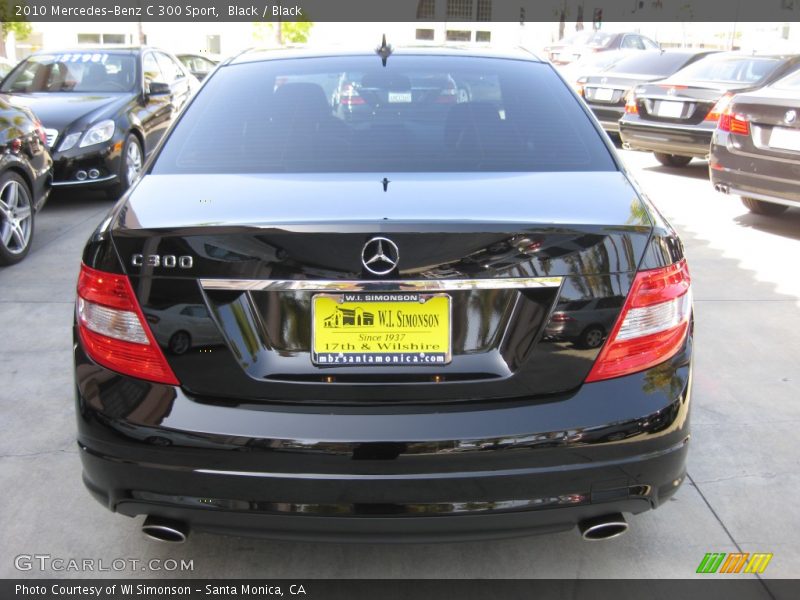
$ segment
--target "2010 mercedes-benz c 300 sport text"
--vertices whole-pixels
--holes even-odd
[[[476,538],[580,528],[587,540],[611,537],[627,530],[625,516],[658,507],[677,490],[685,475],[691,378],[692,308],[689,275],[679,237],[630,178],[590,112],[550,65],[529,55],[448,48],[394,49],[384,43],[376,52],[249,51],[220,65],[176,122],[138,179],[86,244],[78,282],[74,342],[79,441],[86,487],[107,508],[128,516],[146,515],[142,529],[152,537],[182,542],[191,530],[291,538],[398,540]]]

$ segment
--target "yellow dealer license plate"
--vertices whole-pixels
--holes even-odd
[[[314,296],[312,302],[312,362],[321,365],[384,366],[406,366],[443,365],[451,362],[451,321],[450,298],[447,294],[380,293],[320,294]]]

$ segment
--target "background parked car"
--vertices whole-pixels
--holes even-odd
[[[712,184],[719,191],[741,196],[742,202],[751,212],[768,215],[780,214],[791,206],[800,207],[800,180],[796,175],[800,170],[800,72],[796,72],[757,92],[736,95],[721,118],[712,139],[709,165]]]
[[[615,50],[613,51],[596,53],[587,55],[579,60],[566,65],[562,65],[558,67],[560,73],[573,88],[580,93],[581,84],[579,82],[582,78],[590,74],[597,74],[604,71],[624,58],[635,53],[629,50]]]
[[[639,52],[629,53],[600,72],[586,74],[578,80],[582,94],[586,102],[607,132],[619,133],[619,121],[625,113],[625,105],[629,95],[636,86],[668,77],[686,66],[709,55],[713,51],[703,50],[671,50],[656,52]]]
[[[652,151],[661,164],[675,167],[686,166],[693,157],[708,158],[712,136],[720,116],[725,110],[734,94],[757,89],[773,82],[800,67],[800,55],[748,55],[736,53],[720,53],[705,58],[679,71],[667,79],[637,87],[626,105],[625,114],[620,121],[620,133],[624,147],[636,150]]]
[[[659,50],[660,46],[656,42],[645,36],[634,32],[613,33],[597,31],[583,31],[563,39],[561,42],[544,47],[544,51],[548,59],[555,64],[567,64],[579,60],[588,54],[620,49],[635,50]]]
[[[217,65],[221,60],[220,56],[209,54],[203,54],[181,53],[176,56],[190,73],[199,80],[204,79]]]
[[[52,160],[47,150],[44,130],[30,111],[13,105],[7,96],[0,95],[0,267],[17,263],[27,255],[33,238],[35,214],[46,202],[50,189]]]
[[[54,162],[53,187],[87,186],[104,189],[112,199],[122,194],[136,179],[144,162],[178,112],[198,86],[197,81],[174,56],[154,48],[82,48],[34,54],[23,61],[2,81],[0,91],[12,95],[16,103],[28,106],[43,123]]]

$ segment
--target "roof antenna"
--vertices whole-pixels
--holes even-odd
[[[382,37],[382,42],[380,47],[376,48],[376,52],[381,58],[383,67],[386,67],[388,57],[392,54],[393,50],[392,46],[387,44],[385,32]]]

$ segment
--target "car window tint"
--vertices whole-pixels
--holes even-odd
[[[376,56],[267,61],[222,67],[188,109],[166,143],[153,169],[159,173],[265,172],[327,172],[616,170],[608,149],[581,106],[548,64],[526,61],[466,57],[392,56],[385,68]]]
[[[613,73],[639,74],[667,76],[677,71],[690,60],[690,55],[682,53],[669,53],[644,52],[631,55],[620,60],[609,68],[606,72]]]
[[[641,36],[640,38],[642,41],[644,45],[645,49],[656,49],[654,50],[660,49],[660,46],[652,40],[648,38]]]
[[[772,87],[777,89],[786,90],[800,90],[800,69],[787,76],[775,83]]]
[[[683,80],[711,81],[743,83],[747,84],[756,83],[770,75],[783,61],[777,58],[716,56],[712,55],[693,64],[675,74]]]
[[[145,82],[165,82],[165,79],[153,53],[146,53],[143,59],[143,71]]]
[[[107,92],[124,92],[132,90],[135,80],[135,58],[130,55],[118,55],[100,52],[74,52],[48,55],[34,55],[25,60],[3,83],[1,91],[23,93],[62,92],[90,93]]]
[[[173,83],[184,76],[183,72],[180,68],[171,58],[164,54],[156,51],[155,56],[164,78],[164,82],[169,84]]]
[[[644,49],[644,46],[638,36],[632,35],[626,35],[623,40],[622,47],[628,49]]]

